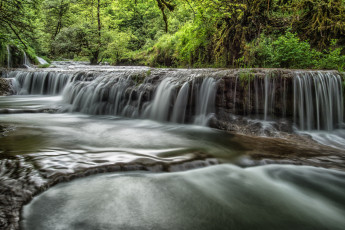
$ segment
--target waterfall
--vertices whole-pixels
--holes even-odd
[[[30,60],[29,60],[25,51],[23,51],[23,66],[27,68],[31,68],[31,65]]]
[[[295,76],[294,81],[294,121],[298,126],[300,130],[327,130],[329,131],[341,127],[344,120],[344,104],[342,82],[340,75],[331,73],[313,72],[308,73],[299,73]]]
[[[173,80],[169,78],[165,78],[160,84],[157,89],[155,94],[154,99],[150,107],[150,109],[149,118],[154,120],[163,121],[168,121],[169,116],[172,104],[173,94],[174,96],[176,85],[171,81]]]
[[[10,47],[11,46],[7,45],[7,67],[10,68],[11,68],[11,56]]]
[[[40,65],[44,65],[49,63],[42,58],[37,56],[36,57]]]
[[[206,125],[211,115],[215,113],[215,100],[217,88],[217,83],[215,79],[213,78],[207,78],[205,79],[204,79],[199,90],[199,94],[197,95],[196,102],[196,110],[195,119],[194,123],[197,124],[202,125]]]
[[[18,71],[14,71],[9,74],[8,78],[14,78],[13,83],[14,91],[18,94],[29,94],[52,95],[56,95],[61,93],[67,83],[68,79],[73,75],[69,74],[54,72],[34,72]]]
[[[268,115],[272,115],[274,111],[275,93],[275,87],[276,89],[275,81],[274,77],[272,77],[266,74],[264,82],[265,91],[264,112],[264,120],[268,120]]]
[[[135,73],[111,73],[108,75],[101,75],[88,80],[86,76],[81,74],[75,74],[66,87],[63,93],[64,102],[70,105],[68,109],[71,112],[81,112],[89,114],[103,114],[130,117],[133,118],[146,118],[163,122],[169,121],[183,123],[190,121],[195,117],[195,124],[206,124],[210,115],[215,112],[216,80],[212,78],[196,78],[187,79],[183,76],[179,76],[169,77],[163,76],[160,82],[154,83],[149,79],[145,79],[140,85],[136,85],[135,80]],[[195,109],[190,109],[191,104],[195,104]],[[192,115],[187,113],[192,111]]]
[[[200,125],[206,125],[212,115],[218,117],[221,108],[225,113],[239,115],[253,115],[257,118],[268,120],[284,118],[293,122],[299,130],[331,130],[342,128],[344,121],[344,104],[342,80],[341,76],[335,72],[293,72],[287,76],[267,73],[255,76],[244,84],[238,82],[238,75],[226,70],[222,72],[199,70],[157,70],[148,76],[145,70],[134,70],[119,69],[115,71],[78,71],[68,72],[60,71],[11,71],[7,77],[14,79],[12,83],[17,94],[30,94],[53,95],[62,94],[66,106],[64,111],[79,112],[97,115],[99,114],[121,116],[133,118],[143,118],[166,122],[185,123],[192,123]],[[218,79],[224,79],[222,86],[218,91]]]
[[[185,82],[187,83],[184,83],[179,92],[174,106],[171,121],[177,123],[184,123],[185,121],[186,111],[188,102],[189,90],[190,85],[189,82]]]
[[[65,88],[63,95],[64,102],[70,105],[67,111],[74,112],[80,112],[97,115],[109,115],[124,116],[132,118],[139,118],[141,114],[141,110],[146,108],[144,104],[145,102],[150,100],[150,94],[153,87],[148,82],[144,82],[140,85],[136,85],[134,74],[128,73],[119,73],[104,74],[97,76],[92,74],[82,73],[78,73],[74,75]]]
[[[255,106],[255,116],[259,118],[262,113],[262,107],[266,108],[265,107],[267,106],[263,103],[268,102],[268,97],[267,100],[264,96],[269,94],[264,90],[266,89],[265,82],[262,82],[266,80],[266,76],[265,75],[265,79],[255,76],[254,81],[255,100],[254,102]],[[268,108],[266,111],[266,118],[263,119],[267,119],[267,115]],[[265,115],[265,111],[264,109],[264,113]]]

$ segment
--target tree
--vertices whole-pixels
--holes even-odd
[[[51,40],[54,40],[57,35],[61,30],[64,26],[68,26],[68,18],[66,17],[70,7],[71,1],[69,0],[45,0],[43,3],[43,7],[45,19],[45,31],[51,34]]]
[[[36,15],[35,15],[34,11],[35,7],[39,4],[38,0],[27,1],[23,0],[0,0],[0,30],[1,34],[7,34],[6,40],[17,39],[26,50],[28,47],[25,40],[24,41],[23,36],[32,38],[34,29],[33,22]],[[6,36],[2,36],[3,39]]]
[[[300,35],[300,37],[306,40],[309,40],[313,47],[317,47],[320,51],[330,46],[332,39],[341,39],[342,44],[344,45],[345,41],[344,37],[345,33],[345,2],[342,0],[294,0],[291,9],[294,13],[293,27],[296,32]]]

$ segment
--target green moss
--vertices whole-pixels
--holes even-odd
[[[133,81],[134,81],[136,86],[137,86],[143,83],[146,76],[148,76],[146,72],[145,74],[141,74],[135,75],[131,77]]]
[[[150,76],[151,74],[151,69],[150,69],[146,72],[146,76]]]
[[[248,87],[248,83],[252,81],[253,79],[254,81],[255,75],[253,72],[253,70],[245,70],[247,71],[243,71],[239,73],[239,77],[240,83],[242,87],[246,87],[246,88]]]
[[[25,51],[27,55],[31,62],[33,62],[33,64],[37,64],[39,63],[37,57],[35,56],[37,56],[34,49],[30,47],[28,47]]]
[[[50,64],[51,64],[52,60],[46,56],[39,56],[42,58]]]
[[[50,66],[49,62],[48,64],[44,64],[38,65],[38,68],[49,68]]]

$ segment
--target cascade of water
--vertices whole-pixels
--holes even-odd
[[[265,79],[265,99],[264,114],[264,120],[267,120],[268,109],[269,101],[268,103],[269,99],[270,88],[269,85],[270,87],[268,76],[266,76]]]
[[[203,125],[207,125],[208,122],[211,114],[215,113],[215,101],[217,89],[217,81],[213,78],[207,78],[203,80],[203,81],[196,99],[196,110],[195,115],[196,117],[194,123],[196,124]]]
[[[177,86],[171,81],[173,80],[169,78],[165,78],[160,84],[157,89],[155,94],[154,99],[150,107],[150,109],[149,118],[154,120],[163,121],[167,121],[169,117],[169,113],[171,109],[173,96],[175,92]]]
[[[312,72],[310,73],[299,73],[294,79],[294,121],[298,126],[300,130],[332,130],[341,126],[344,121],[344,106],[341,77],[337,74],[331,73]]]
[[[282,111],[283,117],[286,117],[287,105],[287,91],[286,78],[283,79],[283,84],[281,84],[283,88],[283,91],[281,97],[283,101],[283,113]]]
[[[263,83],[263,79],[259,77],[255,77],[254,80],[254,81],[255,101],[254,99],[255,107],[255,113],[257,117],[260,117],[260,114],[262,114],[263,101],[265,94],[264,96],[265,88],[265,84]]]
[[[30,72],[18,71],[14,71],[9,74],[9,78],[13,78],[14,79],[13,83],[15,92],[18,94],[35,94],[56,95],[61,93],[67,83],[69,79],[72,75],[63,73],[53,72]]]
[[[196,124],[205,125],[212,114],[216,112],[217,78],[203,72],[190,72],[181,70],[175,71],[158,71],[145,79],[145,73],[140,70],[132,70],[130,71],[76,72],[72,73],[47,71],[36,72],[28,71],[13,71],[8,74],[8,78],[13,78],[13,85],[17,94],[46,94],[55,95],[63,92],[64,101],[70,106],[66,110],[94,114],[116,115],[134,118],[147,118],[160,121],[168,121],[183,123],[192,121]],[[300,130],[331,130],[341,127],[344,121],[344,101],[341,75],[331,72],[306,72],[298,74],[292,78],[283,78],[266,75],[265,77],[255,76],[252,84],[248,83],[244,86],[238,84],[238,77],[232,79],[231,84],[226,97],[219,94],[217,101],[218,106],[232,105],[232,111],[241,111],[245,114],[255,113],[259,116],[264,115],[265,120],[270,119],[271,115],[280,115],[287,118],[291,117]],[[239,96],[243,92],[243,107],[236,108],[236,103],[241,106],[238,102]],[[227,104],[225,100],[230,100],[234,103]]]
[[[276,87],[275,78],[268,75],[265,76],[264,85],[265,89],[264,114],[264,120],[268,120],[268,115],[272,115],[274,111],[275,99],[276,99],[275,96],[276,90],[275,92]]]
[[[249,115],[251,112],[251,105],[252,107],[251,98],[251,80],[249,77],[246,88],[247,90],[246,95],[247,99],[246,100],[246,105],[245,103],[246,107],[245,109]]]
[[[39,64],[44,65],[49,63],[42,58],[37,56],[38,57],[36,57],[39,63]]]
[[[186,111],[188,102],[189,88],[189,82],[186,82],[181,88],[178,94],[173,110],[171,121],[177,123],[184,123],[185,119]]]
[[[25,51],[23,51],[23,66],[25,66],[27,68],[32,68],[30,67],[31,65],[30,60],[29,60]]]
[[[11,56],[10,47],[11,46],[7,45],[7,67],[10,68],[11,68]]]
[[[128,106],[128,101],[134,101],[129,89],[134,84],[130,77],[123,74],[112,76],[105,75],[101,76],[94,76],[84,73],[79,73],[74,76],[66,87],[63,93],[63,97],[65,102],[71,105],[70,107],[70,111],[76,111],[91,114],[120,115],[125,112],[125,107]]]
[[[166,77],[158,83],[158,87],[155,87],[156,83],[146,80],[141,85],[135,85],[130,75],[124,74],[120,76],[113,73],[108,76],[100,76],[96,77],[90,81],[85,81],[86,76],[75,75],[65,88],[63,95],[64,101],[70,105],[69,111],[77,111],[90,114],[102,114],[117,115],[135,118],[141,117],[159,121],[169,121],[183,123],[190,119],[191,116],[195,116],[195,123],[205,125],[207,122],[210,114],[215,112],[215,97],[217,89],[216,84],[216,80],[212,78],[206,78],[204,79],[196,77],[193,79],[184,78],[184,76]],[[195,105],[195,110],[188,109],[188,113],[192,111],[192,114],[187,114],[187,109],[190,103]],[[152,101],[150,95],[153,94]],[[181,82],[184,82],[180,88]],[[196,103],[191,99],[193,97]]]

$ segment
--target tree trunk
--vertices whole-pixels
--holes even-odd
[[[97,9],[97,14],[98,28],[99,44],[101,43],[101,27],[100,12],[100,0],[98,0]]]
[[[99,50],[98,48],[96,51],[92,53],[92,56],[90,60],[90,64],[93,65],[97,65],[98,64]]]
[[[98,64],[98,60],[101,46],[101,27],[100,10],[100,0],[98,0],[97,3],[97,15],[98,31],[98,42],[96,52],[95,50],[92,54],[91,61],[91,65],[94,65]]]
[[[101,44],[101,27],[100,10],[100,1],[102,0],[97,0],[97,15],[98,33],[97,46],[96,50],[92,52],[92,55],[90,59],[90,64],[93,65],[97,65],[99,63],[98,60],[100,52]]]

